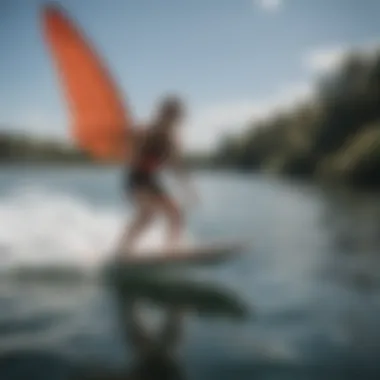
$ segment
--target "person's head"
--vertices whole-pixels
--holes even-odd
[[[159,105],[158,110],[158,119],[159,123],[164,125],[164,126],[169,128],[178,123],[184,118],[185,112],[184,106],[180,98],[173,96],[168,96],[163,99]]]

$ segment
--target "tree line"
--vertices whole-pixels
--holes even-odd
[[[20,163],[24,162],[31,163],[62,163],[91,162],[91,158],[86,154],[69,143],[51,139],[43,139],[20,133],[2,132],[0,135],[0,163]]]
[[[370,55],[365,55],[354,52],[348,56],[344,63],[336,72],[320,78],[315,85],[316,93],[313,99],[297,105],[290,111],[274,115],[263,121],[253,123],[247,127],[244,133],[225,137],[214,154],[210,159],[215,167],[228,167],[243,170],[255,170],[292,176],[305,177],[354,185],[374,186],[380,185],[380,51]]]

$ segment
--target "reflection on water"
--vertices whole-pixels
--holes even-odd
[[[380,200],[378,196],[367,194],[348,193],[342,190],[329,195],[326,199],[325,214],[325,223],[331,234],[331,241],[330,254],[335,265],[333,266],[336,275],[340,280],[345,281],[346,285],[354,287],[359,291],[362,286],[368,289],[379,286],[380,274]]]
[[[174,308],[166,310],[167,314],[164,319],[163,326],[154,333],[150,332],[140,315],[138,310],[139,302],[135,300],[131,302],[120,299],[119,304],[120,329],[123,335],[126,344],[132,347],[132,356],[130,365],[124,370],[120,370],[115,373],[109,372],[102,373],[102,369],[97,369],[95,374],[86,374],[84,379],[135,379],[148,380],[152,379],[173,380],[180,380],[185,378],[184,370],[178,358],[178,350],[183,333],[184,311],[180,309]]]
[[[380,324],[378,316],[380,312],[380,300],[379,296],[380,284],[380,198],[373,194],[348,192],[344,190],[337,190],[325,193],[325,201],[322,220],[329,237],[328,258],[324,263],[324,274],[321,279],[326,284],[330,284],[330,293],[336,297],[331,297],[330,309],[335,315],[335,326],[332,330],[332,335],[339,346],[343,347],[354,362],[359,360],[371,369],[380,357]]]
[[[186,318],[195,313],[198,317],[207,316],[215,318],[228,316],[243,321],[242,317],[247,316],[245,304],[236,295],[221,287],[186,281],[175,278],[171,280],[155,275],[153,271],[149,276],[136,275],[134,279],[124,278],[114,278],[112,284],[112,293],[115,297],[118,325],[125,345],[132,348],[128,367],[115,373],[109,372],[104,372],[101,368],[97,368],[95,373],[85,375],[85,379],[137,379],[148,380],[152,379],[173,380],[180,380],[186,378],[184,367],[178,356],[181,343],[184,337]],[[159,326],[154,329],[149,321],[153,314],[152,305],[161,305],[161,321],[156,322]],[[144,310],[148,298],[148,308]]]

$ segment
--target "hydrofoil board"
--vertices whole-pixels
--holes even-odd
[[[212,265],[225,262],[234,258],[237,258],[239,254],[243,252],[247,245],[242,241],[221,241],[209,243],[192,243],[185,244],[174,249],[162,249],[142,250],[134,252],[121,252],[117,253],[116,258],[117,263],[123,267],[128,268],[137,266],[142,268],[149,267],[155,267],[179,265]]]

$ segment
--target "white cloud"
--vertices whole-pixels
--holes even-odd
[[[270,12],[275,12],[279,10],[283,5],[283,0],[254,0],[255,5],[259,7],[265,11]]]
[[[216,104],[203,107],[194,111],[193,115],[190,120],[186,123],[184,130],[185,140],[185,147],[191,150],[204,150],[214,146],[219,140],[222,134],[226,132],[236,132],[248,123],[258,112],[255,102],[247,100],[233,101],[222,104]]]
[[[269,99],[263,100],[258,100],[252,99],[227,102],[223,104],[217,104],[208,106],[194,111],[194,115],[185,127],[184,132],[186,146],[189,150],[200,151],[214,147],[219,141],[222,134],[227,132],[235,134],[240,132],[247,128],[248,124],[257,121],[267,118],[275,112],[289,110],[301,101],[309,99],[313,96],[312,86],[307,83],[297,83],[279,88],[275,95]]]
[[[379,41],[375,41],[357,45],[344,45],[328,46],[316,48],[309,51],[304,54],[302,60],[305,67],[315,73],[320,74],[327,74],[336,71],[343,64],[349,53],[353,51],[357,52],[369,58],[376,52],[380,45]]]
[[[329,73],[334,71],[340,67],[346,57],[347,53],[347,49],[343,47],[326,47],[312,50],[305,54],[303,58],[303,63],[305,67],[315,73]]]

